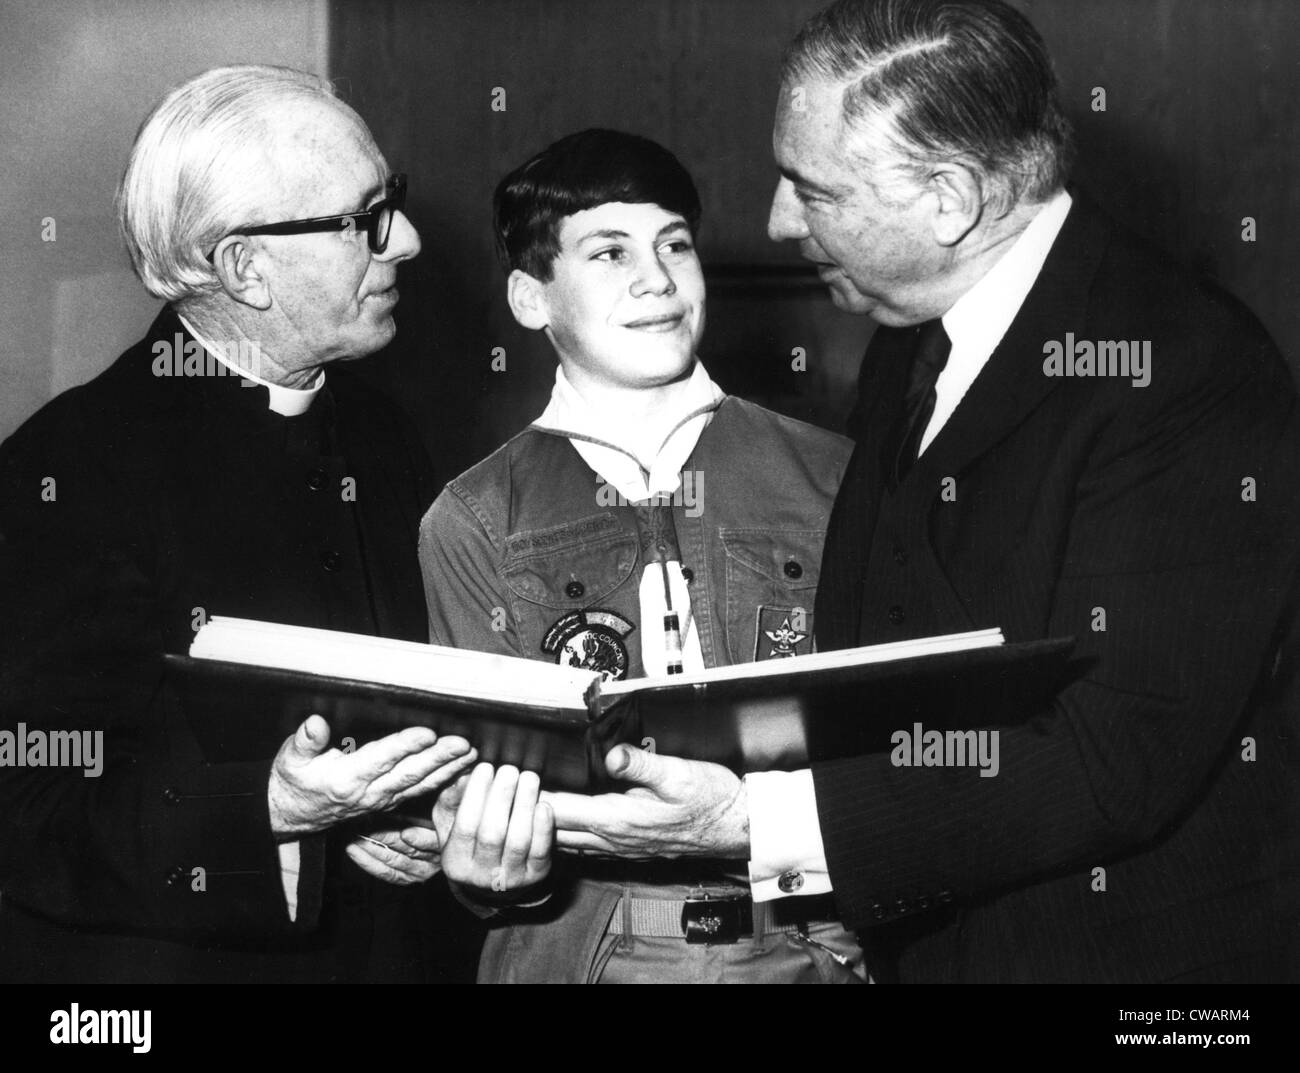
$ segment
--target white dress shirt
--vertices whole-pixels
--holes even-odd
[[[178,314],[178,318],[191,336],[203,346],[205,350],[224,366],[239,374],[244,379],[267,388],[269,392],[269,410],[287,417],[299,416],[307,411],[326,381],[324,370],[320,370],[312,385],[304,389],[295,389],[269,382],[229,361],[222,349],[200,334],[186,318]],[[290,921],[296,920],[297,896],[300,867],[300,847],[297,840],[278,844],[278,853],[281,866],[282,887],[285,895]]]
[[[961,402],[1009,328],[1038,277],[1073,203],[1064,189],[1046,202],[1002,257],[941,318],[951,344],[949,358],[937,381],[935,410],[920,441],[918,455],[930,445]],[[754,900],[766,901],[792,894],[804,895],[825,894],[832,889],[823,845],[811,770],[746,774],[751,846],[749,874]]]

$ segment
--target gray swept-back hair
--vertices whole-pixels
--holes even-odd
[[[1022,201],[1040,203],[1065,185],[1074,156],[1073,132],[1060,104],[1058,83],[1044,42],[1026,17],[1000,0],[840,0],[808,21],[785,52],[782,75],[787,87],[815,79],[844,84],[842,103],[847,149],[860,154],[869,165],[900,170],[914,182],[923,181],[930,166],[944,160],[962,162],[980,178],[987,204],[1000,214]]]
[[[273,118],[283,117],[296,101],[326,101],[353,117],[367,140],[371,138],[365,124],[337,97],[331,84],[314,75],[281,66],[243,65],[212,68],[171,91],[141,124],[117,193],[118,224],[137,274],[150,293],[166,301],[178,301],[214,290],[219,284],[207,256],[210,250],[235,227],[260,222],[251,217],[264,210],[271,183],[278,181],[267,155],[274,145]]]

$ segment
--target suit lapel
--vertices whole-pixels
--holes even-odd
[[[1012,324],[952,416],[917,462],[916,471],[927,471],[912,483],[934,488],[933,476],[956,474],[1010,433],[1059,385],[1060,379],[1043,374],[1044,344],[1051,340],[1062,340],[1068,331],[1080,336],[1085,329],[1088,292],[1109,237],[1110,223],[1079,194],[1035,283]]]

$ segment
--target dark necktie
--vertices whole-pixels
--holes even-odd
[[[918,327],[916,346],[907,391],[904,398],[904,428],[894,466],[894,484],[904,479],[918,456],[921,441],[933,415],[936,403],[936,383],[949,357],[951,344],[940,319],[935,319],[924,323]]]

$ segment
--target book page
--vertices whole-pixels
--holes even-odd
[[[709,683],[741,679],[758,679],[783,676],[792,673],[828,670],[1001,645],[1005,640],[999,628],[929,637],[751,663],[740,663],[697,672],[651,679],[627,680],[601,684],[601,697],[619,696],[651,686]]]
[[[292,626],[216,615],[197,632],[188,654],[192,657],[351,679],[512,704],[527,704],[585,712],[584,695],[597,673],[528,659],[329,630]]]

